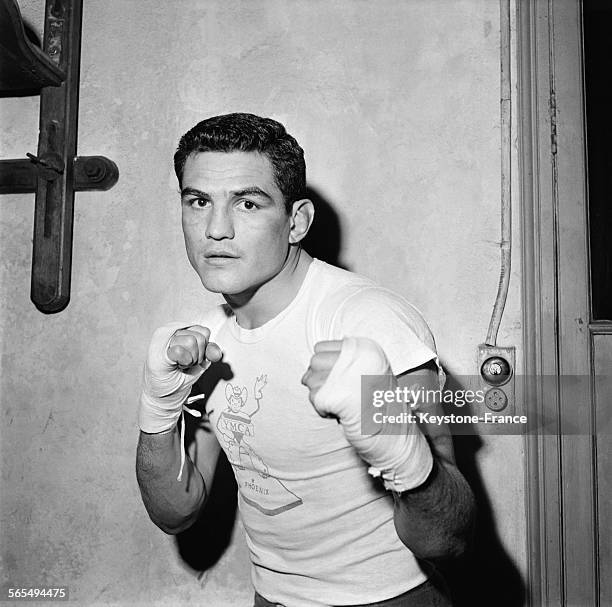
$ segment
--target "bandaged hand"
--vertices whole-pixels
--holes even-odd
[[[186,327],[184,323],[175,322],[157,329],[153,334],[144,368],[139,413],[139,425],[142,431],[148,433],[159,433],[173,428],[181,415],[183,404],[189,395],[193,385],[211,362],[217,362],[222,356],[220,348],[209,340],[211,332],[207,328],[197,325]]]
[[[400,492],[415,488],[427,479],[433,464],[433,458],[426,439],[415,423],[393,424],[391,428],[378,424],[376,434],[365,435],[362,431],[361,404],[362,376],[373,376],[366,379],[366,393],[370,395],[376,390],[395,390],[397,383],[384,352],[377,343],[370,339],[349,337],[342,340],[319,342],[315,346],[309,367],[302,379],[302,383],[308,387],[310,400],[317,412],[324,417],[336,417],[342,425],[346,438],[370,466],[369,471],[373,476],[382,476],[386,489]],[[409,403],[392,403],[394,416],[409,411]]]

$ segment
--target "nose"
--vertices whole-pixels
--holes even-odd
[[[209,220],[207,224],[205,233],[206,237],[215,240],[232,239],[234,236],[234,230],[233,221],[231,215],[226,208],[220,207],[213,208],[209,216]]]

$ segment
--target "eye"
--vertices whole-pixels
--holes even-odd
[[[254,210],[258,208],[256,204],[252,201],[247,199],[241,199],[238,203],[239,207],[249,211]]]
[[[202,209],[206,208],[210,206],[210,200],[206,198],[194,197],[183,197],[182,202],[183,206],[190,208],[197,209]]]

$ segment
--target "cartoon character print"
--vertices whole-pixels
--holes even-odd
[[[228,403],[228,408],[220,414],[217,424],[217,428],[223,437],[229,461],[232,465],[241,470],[245,469],[245,463],[250,462],[252,469],[258,471],[262,478],[268,478],[268,468],[262,459],[254,450],[250,444],[250,439],[255,433],[252,417],[260,410],[263,388],[267,382],[267,376],[263,374],[256,378],[253,391],[254,403],[248,404],[248,392],[245,386],[240,387],[227,383],[225,387],[225,396]]]
[[[246,503],[268,516],[276,516],[303,504],[302,499],[285,486],[281,480],[270,475],[268,466],[252,447],[251,440],[255,435],[255,425],[252,419],[260,409],[264,386],[267,384],[267,375],[262,374],[256,378],[253,389],[253,397],[250,402],[246,386],[237,386],[228,382],[225,387],[225,397],[228,405],[226,409],[220,413],[216,426],[229,460],[234,469],[241,496]]]

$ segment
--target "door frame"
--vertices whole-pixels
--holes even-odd
[[[595,408],[591,363],[591,335],[589,285],[588,218],[582,52],[582,8],[580,0],[517,0],[517,48],[519,123],[519,161],[522,232],[521,254],[525,391],[524,400],[529,414],[554,421],[556,434],[527,436],[525,465],[527,528],[528,604],[535,606],[552,605],[599,604],[596,479]],[[544,394],[536,377],[555,375],[555,394]],[[569,390],[561,378],[570,375],[586,378],[577,390]],[[566,433],[567,425],[577,421],[585,431],[576,436]]]

